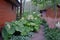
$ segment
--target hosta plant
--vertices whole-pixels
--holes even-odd
[[[23,37],[23,40],[24,40],[26,36],[27,37],[29,38],[29,35],[33,35],[28,33],[30,33],[33,32],[31,33],[38,31],[40,27],[41,22],[42,24],[42,19],[40,18],[40,14],[39,14],[35,12],[31,13],[33,14],[25,15],[23,15],[23,16],[20,20],[11,22],[9,23],[10,22],[6,22],[6,24],[2,31],[2,35],[4,40],[11,40],[13,38],[14,40],[16,36],[16,40],[17,40],[17,39],[21,40]],[[28,39],[26,39],[26,40],[27,40]],[[21,39],[20,39],[20,38],[21,38]]]

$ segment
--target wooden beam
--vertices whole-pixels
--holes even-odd
[[[22,0],[20,0],[20,20],[22,16]]]
[[[16,0],[5,0],[6,2],[11,4],[17,7],[21,4]]]

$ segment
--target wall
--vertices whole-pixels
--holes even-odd
[[[4,27],[5,22],[10,22],[16,19],[16,12],[15,7],[12,11],[12,7],[11,4],[8,3],[3,0],[0,0],[0,29],[3,25]]]
[[[57,14],[57,18],[60,18],[60,8],[57,8],[57,13],[58,14],[54,13],[54,10],[50,8],[48,10],[47,8],[46,16],[48,17],[55,18]]]
[[[49,26],[49,28],[55,28],[57,26],[55,24],[58,22],[60,22],[60,8],[57,9],[57,19],[56,17],[55,19],[56,15],[55,17],[56,14],[54,13],[54,9],[53,11],[50,7],[48,10],[47,8],[46,16],[44,16],[44,18],[47,22],[47,23]],[[43,13],[43,15],[44,15],[44,14]]]

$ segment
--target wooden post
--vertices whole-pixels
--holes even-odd
[[[23,13],[24,13],[25,1],[27,0],[24,0],[23,5]]]
[[[19,14],[18,10],[19,12],[19,8],[17,6],[16,10],[17,8],[16,16],[16,20],[19,20],[20,19]]]
[[[22,0],[20,0],[20,20],[22,16]]]

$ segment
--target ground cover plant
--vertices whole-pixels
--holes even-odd
[[[33,33],[37,32],[40,28],[41,22],[42,24],[42,19],[40,18],[40,14],[39,14],[35,12],[31,13],[33,14],[27,14],[27,13],[23,15],[23,16],[20,20],[11,22],[6,22],[6,24],[2,31],[2,36],[4,40],[29,40],[32,36]]]

